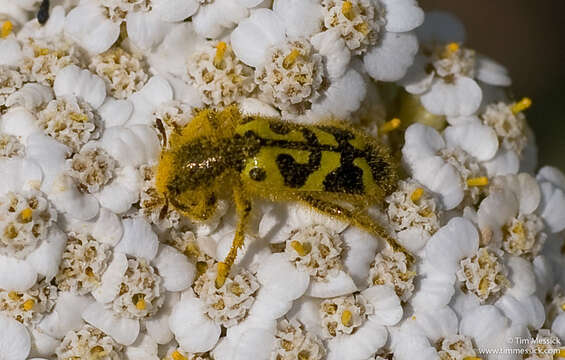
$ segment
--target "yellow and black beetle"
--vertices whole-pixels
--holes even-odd
[[[234,199],[239,220],[231,248],[224,261],[219,263],[216,286],[222,286],[243,243],[246,229],[252,207],[252,200],[258,198],[276,201],[299,201],[322,213],[344,220],[386,240],[394,250],[406,252],[387,232],[366,213],[368,206],[382,203],[383,198],[393,191],[398,179],[397,169],[389,150],[375,139],[342,123],[332,122],[321,125],[301,125],[261,116],[243,116],[237,107],[233,106],[220,111],[206,109],[199,112],[180,133],[170,137],[170,147],[162,152],[158,166],[156,183],[157,189],[173,207],[193,220],[206,220],[214,214],[219,199]]]

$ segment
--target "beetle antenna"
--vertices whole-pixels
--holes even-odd
[[[47,22],[49,18],[49,14],[50,2],[49,0],[43,0],[39,8],[39,10],[37,14],[37,19],[40,24],[43,25]]]

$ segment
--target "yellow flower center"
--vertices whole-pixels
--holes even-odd
[[[32,219],[32,209],[30,208],[25,208],[25,209],[21,211],[20,216],[22,222],[27,223],[31,221]]]
[[[296,241],[292,241],[290,245],[300,256],[305,256],[309,254],[311,250],[311,245],[308,243],[302,244],[301,242],[294,240]]]
[[[419,201],[423,195],[424,193],[424,189],[419,187],[418,189],[417,187],[411,195],[411,199],[413,203],[415,203]]]
[[[12,33],[13,29],[13,25],[11,21],[5,21],[2,25],[0,31],[0,36],[1,38],[5,38],[9,36]]]
[[[144,299],[142,298],[138,300],[135,305],[138,310],[145,310],[147,305]]]
[[[511,106],[511,110],[513,114],[517,114],[524,111],[529,108],[530,108],[532,104],[532,100],[529,98],[525,97],[520,101]]]
[[[344,16],[349,20],[351,20],[354,18],[353,7],[352,3],[349,1],[345,1],[342,5],[341,11]]]
[[[183,355],[177,350],[175,350],[171,355],[172,359],[175,360],[188,360],[188,358]]]
[[[88,118],[85,114],[75,113],[77,112],[72,112],[69,114],[69,118],[73,121],[78,122],[85,122],[89,119]]]
[[[296,61],[297,59],[300,55],[301,54],[299,50],[298,49],[294,49],[289,53],[291,54],[287,55],[283,61],[283,68],[287,69],[291,67]]]
[[[455,53],[460,50],[460,45],[457,43],[453,42],[446,45],[445,49],[445,53],[446,57],[447,57],[454,54]]]
[[[467,185],[470,187],[474,187],[487,186],[489,183],[489,181],[487,177],[483,176],[484,177],[471,178],[467,180]]]
[[[379,127],[379,132],[380,134],[384,134],[390,132],[399,128],[401,124],[401,120],[398,118],[394,118],[391,120],[386,122]]]
[[[344,326],[349,327],[352,325],[352,315],[351,311],[347,310],[344,310],[341,316],[341,321]]]
[[[225,56],[225,53],[227,49],[227,44],[222,41],[217,44],[216,49],[216,53],[214,58],[213,63],[216,68],[221,68],[222,62]]]
[[[30,300],[25,301],[22,306],[25,311],[29,311],[32,310],[35,304],[35,301],[32,299],[28,299]]]

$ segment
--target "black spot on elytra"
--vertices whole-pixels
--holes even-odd
[[[308,163],[302,164],[297,163],[291,155],[287,154],[279,154],[276,159],[277,166],[284,180],[284,185],[293,188],[300,188],[305,184],[309,176],[320,168],[321,162],[321,151],[312,151],[310,154]]]
[[[353,194],[362,194],[364,191],[364,187],[362,178],[363,172],[361,169],[351,163],[342,163],[341,166],[327,175],[323,182],[324,189],[329,192],[333,192]]]

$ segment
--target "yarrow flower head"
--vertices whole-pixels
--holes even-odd
[[[0,244],[0,254],[22,259],[34,251],[41,243],[47,239],[51,227],[57,219],[57,213],[50,202],[40,192],[18,193],[10,192],[0,198],[0,210],[3,215],[0,221],[0,226],[2,233]]]
[[[218,289],[215,282],[216,276],[216,270],[212,268],[198,278],[194,285],[195,292],[206,305],[206,314],[217,323],[227,327],[233,326],[245,318],[255,299],[255,294],[260,286],[254,275],[247,271],[243,271],[232,277],[228,277],[225,283]]]
[[[299,270],[308,272],[311,276],[321,280],[325,279],[329,275],[334,277],[341,268],[341,255],[343,243],[340,234],[332,231],[323,225],[316,224],[305,228],[294,230],[286,242],[285,251],[290,262],[296,265]]]
[[[123,348],[110,337],[95,327],[86,324],[82,328],[68,332],[56,350],[57,357],[60,359],[69,360],[78,358],[97,357],[102,357],[106,359],[117,360],[122,358],[120,354]]]
[[[230,45],[225,42],[221,41],[219,42],[208,42],[195,54],[190,57],[187,62],[187,74],[189,81],[199,90],[203,102],[208,105],[229,105],[237,101],[241,98],[250,95],[256,86],[253,80],[253,69],[240,61],[233,52]]]
[[[324,345],[318,337],[307,332],[302,324],[295,320],[291,321],[286,319],[282,319],[277,322],[277,331],[275,335],[275,342],[271,356],[271,360],[285,360],[298,359],[319,360],[324,359],[326,352]]]

